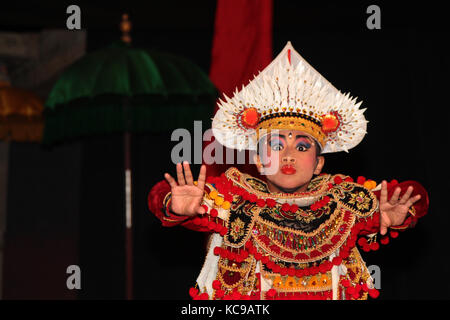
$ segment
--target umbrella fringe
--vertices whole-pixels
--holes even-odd
[[[125,120],[124,108],[120,105],[101,105],[85,107],[60,106],[54,111],[48,109],[44,112],[45,120],[44,132],[42,142],[45,146],[73,138],[81,138],[95,135],[99,135],[115,133],[127,131],[134,132],[164,132],[173,130],[179,128],[185,128],[189,129],[193,128],[194,121],[202,121],[204,130],[211,126],[212,107],[212,103],[201,103],[194,106],[189,104],[183,105],[178,105],[170,103],[161,106],[137,105],[133,104],[130,108],[130,122],[129,126],[126,125]]]

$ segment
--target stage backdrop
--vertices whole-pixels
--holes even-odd
[[[350,152],[326,156],[325,172],[365,176],[378,182],[382,179],[416,180],[423,184],[430,194],[430,211],[413,230],[408,230],[377,252],[363,254],[368,264],[377,264],[381,270],[381,299],[450,299],[450,286],[444,276],[450,272],[447,252],[449,219],[448,211],[446,146],[448,138],[447,76],[449,72],[449,51],[445,45],[447,34],[438,24],[441,20],[422,8],[406,10],[404,6],[382,6],[382,30],[369,30],[366,26],[366,6],[343,7],[339,4],[319,6],[275,1],[274,5],[273,36],[273,54],[277,54],[289,39],[306,60],[338,88],[359,97],[367,108],[368,133],[362,143]],[[65,284],[65,266],[73,260],[64,258],[64,248],[77,248],[82,269],[82,290],[77,292],[77,298],[124,298],[123,223],[123,176],[122,138],[111,136],[44,153],[31,147],[11,145],[10,170],[8,194],[7,251],[18,252],[15,248],[22,246],[13,236],[20,234],[28,237],[27,248],[16,263],[5,267],[5,296],[43,298],[59,296],[63,298],[73,294],[59,291]],[[170,142],[170,133],[134,136],[132,149],[134,174],[135,276],[135,298],[140,299],[188,299],[188,288],[193,285],[203,263],[204,255],[204,235],[178,227],[164,228],[148,210],[146,201],[149,190],[167,171],[174,174],[174,166],[170,160],[170,152],[175,143]],[[144,44],[187,56],[208,72],[213,33],[214,7],[210,7],[199,17],[191,16],[183,22],[194,27],[188,28],[176,23],[137,29],[133,36],[137,46]],[[97,49],[115,39],[118,31],[99,27],[88,30],[88,51]],[[51,232],[69,237],[68,241],[47,237]],[[167,8],[167,19],[179,19]],[[209,21],[199,28],[199,20]],[[144,27],[148,20],[143,19],[140,25]],[[20,282],[26,272],[31,273]]]

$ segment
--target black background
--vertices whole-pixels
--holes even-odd
[[[348,153],[326,155],[325,172],[347,174],[355,177],[362,175],[378,181],[382,179],[415,180],[423,184],[430,196],[430,211],[414,229],[406,232],[379,251],[363,255],[368,265],[375,264],[381,267],[381,299],[446,299],[450,297],[448,249],[447,160],[449,111],[447,78],[449,67],[445,13],[442,7],[430,2],[422,6],[407,2],[398,2],[394,5],[377,2],[352,5],[274,1],[273,54],[278,54],[288,40],[306,60],[339,89],[362,99],[368,121],[368,133],[362,143]],[[11,143],[7,226],[3,294],[6,299],[121,299],[125,298],[124,273],[124,255],[123,136],[118,134],[68,142],[48,148],[26,143]],[[161,179],[164,172],[174,172],[169,150],[176,144],[170,141],[170,132],[157,134],[134,134],[132,144],[134,239],[134,298],[139,299],[187,299],[188,288],[193,285],[203,263],[204,253],[204,235],[178,227],[164,229],[147,208],[147,195],[152,186]],[[215,9],[215,1],[192,2],[150,1],[123,4],[79,2],[82,13],[82,27],[88,31],[87,51],[91,52],[117,40],[120,35],[117,26],[122,12],[128,12],[133,23],[133,45],[162,49],[187,57],[209,73]],[[64,28],[66,19],[65,8],[72,3],[31,1],[26,3],[9,4],[0,11],[0,30],[17,32],[38,31],[44,28]],[[79,264],[82,271],[82,289],[76,292],[67,290],[65,268],[70,264]],[[381,9],[381,30],[369,30],[366,26],[368,4],[378,4]]]

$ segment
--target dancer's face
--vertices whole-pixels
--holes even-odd
[[[286,130],[280,130],[275,133],[271,133],[262,138],[260,145],[261,149],[255,161],[261,173],[266,175],[269,188],[271,192],[282,192],[289,193],[306,191],[308,185],[314,174],[319,174],[324,164],[324,157],[316,154],[316,141],[302,131]]]

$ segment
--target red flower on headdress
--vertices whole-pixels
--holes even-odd
[[[246,128],[256,128],[259,122],[260,116],[256,108],[252,107],[250,108],[244,109],[244,110],[240,115],[239,119],[242,125]]]
[[[335,131],[339,128],[340,124],[339,115],[336,111],[333,111],[329,113],[322,116],[322,131],[327,134]]]

